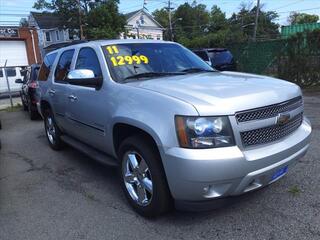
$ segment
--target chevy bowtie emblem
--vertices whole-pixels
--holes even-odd
[[[290,114],[288,113],[282,113],[278,114],[278,115],[276,119],[276,124],[281,126],[287,124],[290,120]]]

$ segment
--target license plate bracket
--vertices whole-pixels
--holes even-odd
[[[284,166],[286,167],[283,167],[277,170],[272,176],[271,181],[273,181],[285,175],[288,171],[288,166]]]

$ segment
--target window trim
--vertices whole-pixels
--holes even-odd
[[[46,42],[52,42],[52,40],[51,36],[50,31],[45,31],[45,38]],[[50,34],[48,35],[49,37],[49,41],[47,38],[47,34]]]
[[[74,63],[75,56],[76,50],[75,48],[69,48],[71,49],[66,49],[63,51],[61,51],[57,61],[54,67],[53,76],[53,83],[64,84],[69,84],[65,81],[61,80],[56,80],[55,74],[56,76],[57,67],[60,61],[63,54],[68,51],[73,51],[73,55],[71,61],[70,67],[70,71],[74,69],[73,63]]]
[[[60,41],[60,37],[59,30],[56,30],[55,32],[56,36],[56,40],[59,41]]]
[[[50,77],[50,74],[52,74],[52,71],[54,67],[54,63],[56,62],[58,56],[58,52],[51,52],[53,53],[49,52],[51,53],[46,54],[42,63],[40,66],[39,71],[37,77],[37,81],[48,81]],[[53,60],[50,66],[49,71],[49,72],[46,79],[45,80],[41,79],[41,80],[39,79],[41,68],[42,70],[42,65],[45,64],[45,59],[48,59],[50,55],[55,55]]]

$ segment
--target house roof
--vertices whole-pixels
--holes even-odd
[[[125,14],[126,19],[128,20],[129,19],[141,11],[141,10],[142,9],[131,12]]]
[[[63,21],[56,15],[52,13],[48,12],[41,12],[43,13],[37,12],[31,12],[31,14],[37,23],[40,29],[44,29],[59,28],[63,27]]]
[[[149,17],[156,25],[158,25],[159,28],[163,28],[161,24],[155,20],[155,18],[146,10],[144,9],[146,8],[144,8],[131,12],[125,14],[125,15],[127,22],[133,17],[138,14],[143,13]]]

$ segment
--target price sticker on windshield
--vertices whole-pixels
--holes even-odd
[[[107,46],[106,49],[110,55],[117,54],[119,53],[119,51],[117,47],[118,46],[113,45],[111,46]]]
[[[115,45],[109,45],[111,46],[106,46],[105,49],[106,49],[113,67],[129,65],[133,65],[133,64],[137,65],[144,64],[148,64],[149,62],[149,60],[147,56],[143,55],[121,55],[119,50],[117,46]]]
[[[149,58],[143,55],[137,55],[129,56],[131,55],[127,55],[125,56],[118,56],[114,57],[114,56],[110,58],[111,61],[113,66],[115,67],[119,66],[128,65],[136,64],[138,65],[143,63],[144,64],[148,64],[149,62]]]

